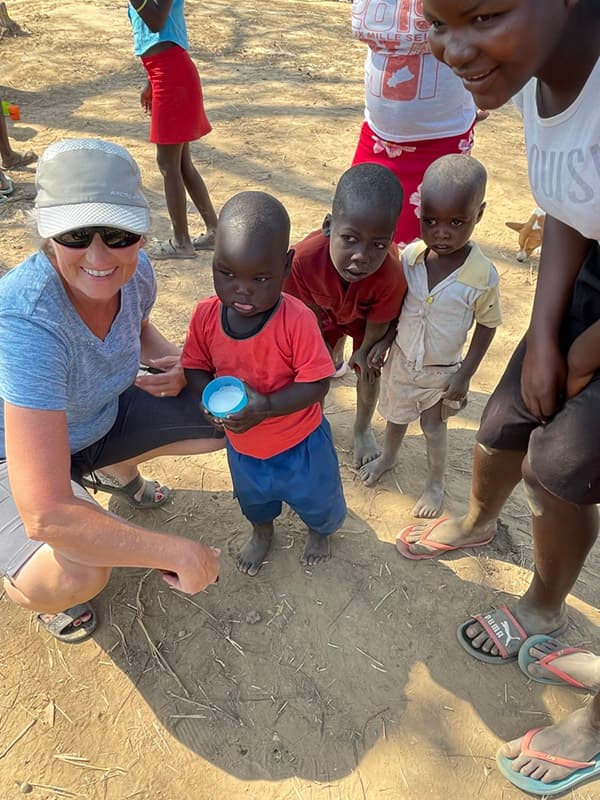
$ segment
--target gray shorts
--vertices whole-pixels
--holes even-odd
[[[6,461],[0,461],[0,572],[10,580],[44,543],[40,541],[29,539],[12,496]],[[97,503],[82,486],[72,481],[72,488],[75,496],[95,504]]]

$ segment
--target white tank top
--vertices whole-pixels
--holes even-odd
[[[569,107],[556,116],[545,118],[539,116],[536,99],[537,80],[533,79],[515,96],[514,101],[523,116],[529,175],[532,192],[537,204],[547,213],[578,231],[586,238],[600,240],[600,114],[598,108],[600,93],[600,62],[599,58],[579,95]]]
[[[387,141],[398,142],[426,140],[461,135],[470,128],[475,118],[475,103],[462,82],[447,66],[437,61],[430,51],[427,36],[428,24],[423,15],[423,0],[354,0],[352,7],[352,28],[354,36],[369,45],[365,67],[365,119],[376,135]]]

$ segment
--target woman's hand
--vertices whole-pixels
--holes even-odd
[[[150,373],[138,376],[135,381],[135,385],[156,397],[174,397],[178,395],[185,386],[186,382],[179,355],[168,355],[163,357],[154,359],[148,359],[149,366],[162,371],[155,373]]]
[[[523,401],[531,413],[541,422],[545,421],[554,415],[558,409],[565,388],[567,372],[566,363],[557,343],[547,338],[541,341],[528,336],[527,347],[522,369],[521,382],[521,390]]]
[[[216,547],[210,547],[194,542],[188,542],[192,546],[188,551],[184,562],[177,572],[160,570],[163,580],[172,588],[187,594],[195,594],[202,591],[212,584],[217,582],[220,568],[219,560],[221,553],[221,549]]]

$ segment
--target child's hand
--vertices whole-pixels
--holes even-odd
[[[469,386],[469,380],[462,376],[459,369],[451,378],[447,388],[442,398],[441,417],[444,422],[451,416],[455,415],[466,406]]]
[[[380,376],[380,369],[374,366],[368,366],[367,356],[358,348],[352,355],[348,362],[350,368],[352,369],[357,373],[359,380],[367,381],[373,385]]]
[[[367,358],[367,367],[370,368],[381,369],[385,363],[390,345],[384,338],[374,345],[369,352]]]
[[[140,97],[140,103],[142,107],[147,114],[151,113],[152,105],[152,90],[151,86],[148,81],[142,90]]]
[[[234,433],[243,433],[262,422],[267,416],[269,405],[268,397],[257,392],[246,384],[245,387],[248,398],[248,404],[239,412],[232,414],[221,420],[226,429]]]

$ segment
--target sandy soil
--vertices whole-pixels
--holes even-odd
[[[287,513],[278,521],[276,548],[257,579],[239,576],[232,558],[248,530],[234,500],[223,454],[156,462],[145,470],[177,488],[173,503],[161,511],[135,514],[136,522],[224,547],[220,586],[191,599],[173,592],[154,574],[119,569],[97,603],[103,623],[93,641],[76,648],[59,645],[3,597],[0,607],[0,798],[18,797],[21,782],[34,784],[34,798],[77,797],[101,800],[198,798],[332,800],[387,798],[506,799],[519,796],[496,772],[493,758],[499,742],[575,709],[582,700],[568,691],[529,685],[515,666],[491,667],[471,660],[456,644],[455,628],[465,617],[525,588],[529,580],[532,552],[527,510],[520,490],[507,502],[500,536],[486,550],[423,563],[401,560],[392,545],[397,530],[411,522],[410,510],[424,480],[426,450],[417,425],[411,428],[397,468],[374,490],[364,489],[349,467],[354,388],[350,376],[334,384],[326,406],[336,437],[350,515],[334,543],[334,560],[311,571],[298,564],[304,537],[299,519]],[[329,204],[336,179],[350,162],[362,117],[362,47],[349,38],[349,5],[336,2],[187,0],[187,20],[215,132],[192,148],[217,205],[242,188],[259,187],[273,192],[289,207],[296,239],[318,226]],[[21,105],[22,121],[10,125],[15,146],[42,149],[63,136],[98,135],[124,143],[140,162],[159,237],[169,233],[161,185],[138,96],[143,70],[133,57],[124,1],[10,0],[8,10],[28,35],[0,41],[1,96]],[[475,381],[467,410],[452,420],[446,509],[464,510],[470,482],[471,451],[480,413],[527,321],[535,282],[535,266],[515,263],[516,236],[503,226],[507,219],[525,219],[534,205],[527,188],[521,131],[514,110],[505,107],[477,129],[476,154],[490,170],[488,209],[476,235],[501,272],[505,323]],[[193,303],[211,292],[210,254],[193,261],[159,263],[160,294],[154,318],[173,339],[182,341]],[[0,260],[13,267],[32,250],[24,222],[35,189],[32,169],[13,173],[17,187],[14,199],[0,210]],[[596,590],[600,566],[592,554],[571,599],[570,642],[597,641]],[[595,785],[572,795],[579,798],[600,797]]]

